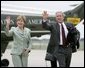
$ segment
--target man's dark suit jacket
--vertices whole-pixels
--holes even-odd
[[[47,49],[47,57],[51,56],[50,57],[53,55],[56,55],[56,57],[59,49],[60,37],[60,28],[59,24],[55,22],[56,23],[49,23],[48,21],[44,22],[42,20],[42,24],[43,28],[44,28],[48,30],[50,30],[51,34],[49,43]],[[69,27],[74,28],[73,24],[69,23],[65,23],[66,25],[66,27]],[[53,59],[46,58],[46,59],[51,60]],[[67,29],[68,29],[69,28],[67,28]],[[48,55],[49,54],[51,55]]]

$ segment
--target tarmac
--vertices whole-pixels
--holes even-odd
[[[45,61],[46,50],[32,49],[31,53],[29,54],[28,61],[28,67],[50,67],[50,62],[49,61]],[[70,67],[84,67],[84,51],[82,50],[81,50],[77,51],[77,52],[72,54],[72,58]],[[7,67],[14,67],[12,62],[12,58],[10,54],[11,49],[10,51],[10,49],[6,49],[6,51],[5,52],[1,58],[2,59],[8,59],[9,61],[9,66]],[[58,66],[59,66],[59,65],[58,64]]]

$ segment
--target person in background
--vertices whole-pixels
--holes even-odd
[[[28,57],[29,53],[31,50],[31,30],[30,29],[25,27],[26,23],[26,17],[25,16],[21,16],[21,15],[17,17],[17,22],[16,20],[17,27],[11,27],[11,30],[10,27],[10,23],[11,25],[10,20],[10,16],[7,16],[6,19],[6,23],[7,21],[5,32],[7,36],[13,36],[13,45],[11,50],[12,60],[15,68],[16,67],[27,67],[28,63]]]

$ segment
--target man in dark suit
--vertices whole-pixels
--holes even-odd
[[[43,28],[48,29],[46,30],[50,30],[51,34],[50,40],[47,48],[47,53],[45,59],[51,61],[51,67],[57,67],[57,64],[56,59],[59,63],[59,67],[69,67],[70,65],[72,53],[72,49],[70,45],[70,43],[68,43],[67,37],[68,33],[68,30],[66,25],[64,21],[64,16],[63,12],[60,11],[56,12],[56,18],[55,16],[56,22],[55,23],[53,22],[54,23],[49,23],[48,19],[48,15],[46,11],[44,11],[43,15],[42,13],[43,17],[42,15],[43,19],[42,24]],[[70,24],[68,25],[72,26],[72,24]]]

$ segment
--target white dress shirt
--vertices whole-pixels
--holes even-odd
[[[63,45],[62,36],[62,28],[60,23],[59,22],[60,28],[60,45]],[[65,32],[65,36],[67,39],[68,30],[64,22],[62,24]]]

